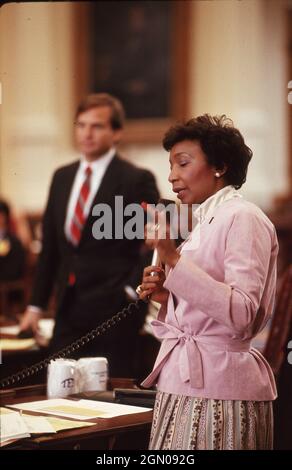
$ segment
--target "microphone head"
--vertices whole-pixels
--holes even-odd
[[[168,199],[164,198],[160,198],[157,204],[164,207],[158,207],[159,212],[166,212],[166,219],[167,223],[170,223],[171,217],[171,212],[176,209],[176,205],[175,201]],[[155,249],[153,253],[153,255],[151,265],[154,266],[159,266],[160,262],[157,249]],[[156,275],[156,272],[152,271],[150,275],[152,276]]]
[[[156,248],[153,252],[153,255],[151,265],[154,266],[159,266],[159,258],[157,249]]]
[[[170,223],[171,219],[171,214],[176,208],[176,204],[174,200],[164,198],[162,198],[158,200],[158,205],[165,206],[163,207],[158,208],[159,212],[163,212],[165,209],[166,215],[166,219],[167,223]]]

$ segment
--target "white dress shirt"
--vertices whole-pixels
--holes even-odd
[[[110,150],[93,162],[87,162],[83,156],[80,165],[76,173],[72,187],[67,207],[67,211],[64,228],[66,237],[69,241],[71,239],[70,234],[70,227],[74,214],[77,201],[86,176],[86,170],[89,166],[92,170],[90,182],[90,190],[84,209],[85,218],[88,216],[93,200],[100,186],[103,177],[107,168],[114,156],[116,151],[113,147]]]
[[[202,224],[206,218],[211,216],[216,208],[220,206],[224,202],[230,199],[242,197],[238,191],[231,185],[229,185],[224,187],[213,195],[208,198],[193,211],[193,215],[195,219],[196,224],[193,230],[184,242],[180,245],[179,250],[181,252],[187,250],[193,250],[198,248],[200,243],[200,229]],[[212,218],[210,218],[209,224],[212,222]]]

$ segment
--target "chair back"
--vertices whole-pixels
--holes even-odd
[[[272,320],[270,331],[263,353],[264,356],[267,360],[276,376],[278,374],[284,359],[288,353],[287,349],[288,341],[292,339],[288,337],[291,329],[292,317],[292,264],[290,264],[284,273],[279,292],[277,296],[275,310]]]

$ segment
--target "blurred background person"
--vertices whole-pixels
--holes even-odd
[[[115,230],[111,239],[104,238],[100,239],[94,238],[92,230],[95,219],[92,214],[92,208],[99,203],[107,204],[113,212],[113,221],[115,221],[115,196],[123,196],[123,204],[147,202],[156,203],[158,199],[158,190],[153,176],[149,171],[138,168],[121,158],[115,149],[121,138],[124,125],[124,110],[120,101],[109,94],[94,94],[86,97],[78,106],[75,118],[75,134],[76,144],[81,156],[80,160],[57,170],[53,177],[43,221],[43,232],[42,249],[39,257],[31,301],[21,321],[21,331],[31,328],[36,333],[40,316],[45,311],[54,285],[57,287],[56,300],[56,323],[50,347],[51,352],[55,352],[87,333],[127,305],[128,301],[127,292],[136,286],[143,270],[142,247],[144,240],[120,238],[115,238]],[[146,305],[144,311],[127,318],[77,352],[78,356],[91,355],[108,357],[111,376],[135,376],[135,359],[138,342],[138,332],[142,325],[146,311]],[[119,214],[124,225],[123,214]]]
[[[12,218],[10,208],[6,201],[0,199],[0,312],[3,319],[6,317],[12,319],[18,313],[20,313],[25,301],[25,290],[24,277],[26,270],[26,262],[27,260],[26,251],[22,243],[16,233],[16,226],[15,222]]]
[[[15,234],[13,227],[13,223],[10,216],[10,209],[8,203],[3,200],[0,200],[0,282],[11,281],[15,281],[20,279],[23,277],[25,268],[25,250],[20,240]]]

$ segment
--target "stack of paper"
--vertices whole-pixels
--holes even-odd
[[[95,424],[94,422],[87,422],[82,420],[88,420],[96,418],[110,418],[118,416],[139,413],[143,413],[152,409],[135,406],[130,406],[112,403],[81,399],[82,400],[56,399],[49,399],[40,401],[10,405],[6,405],[13,409],[0,408],[0,424],[1,428],[0,446],[6,445],[19,439],[29,437],[33,434],[41,434],[54,433],[61,430],[78,428],[86,426],[91,426]],[[38,413],[38,415],[29,415],[28,412]],[[42,416],[40,415],[55,415],[53,416]],[[55,416],[63,417],[61,419]]]
[[[39,416],[34,416],[27,414],[20,414],[16,411],[4,408],[0,408],[0,447],[4,446],[23,438],[29,437],[33,434],[42,434],[55,433],[60,430],[84,427],[94,425],[94,423],[80,422],[70,420],[51,417]]]
[[[30,437],[30,433],[29,433],[27,425],[21,417],[19,413],[8,410],[1,408],[0,421],[1,434],[0,435],[0,446],[6,445],[19,439],[27,437]]]
[[[86,420],[96,418],[110,418],[119,416],[145,412],[151,410],[152,408],[124,405],[106,402],[81,399],[80,400],[58,399],[50,399],[33,402],[12,405],[8,405],[12,408],[28,411],[38,412],[44,414],[51,414],[56,416],[60,416],[77,420]]]

